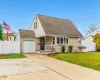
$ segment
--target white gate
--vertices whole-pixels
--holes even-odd
[[[0,54],[5,53],[20,53],[20,42],[16,41],[0,41]]]

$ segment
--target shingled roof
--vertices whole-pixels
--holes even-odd
[[[34,31],[30,30],[19,29],[20,37],[23,39],[32,39],[36,38]]]
[[[44,30],[47,36],[48,35],[60,35],[70,37],[82,37],[82,35],[72,22],[70,20],[59,18],[47,16],[43,15],[37,14],[38,17]]]

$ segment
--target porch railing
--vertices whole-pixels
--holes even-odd
[[[45,51],[52,51],[52,49],[53,45],[45,45]]]

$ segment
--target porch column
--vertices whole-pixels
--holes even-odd
[[[57,37],[55,37],[55,45],[57,45]]]
[[[64,36],[63,39],[63,44],[65,44],[64,41]]]
[[[44,46],[45,48],[44,49],[46,50],[45,44],[46,46],[46,36],[43,38],[45,38],[45,42]]]

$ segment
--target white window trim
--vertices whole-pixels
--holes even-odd
[[[37,19],[34,23],[34,30],[38,28],[38,26]]]
[[[52,44],[55,45],[55,37],[53,37],[52,38]],[[54,38],[54,41],[53,39]],[[54,42],[54,43],[53,44],[53,42]]]
[[[53,44],[53,37],[52,38],[52,45],[65,45],[69,43],[68,42],[66,43],[64,39],[64,38],[68,39],[68,37],[59,37],[60,41],[59,39],[60,43],[58,44],[57,41],[57,37],[54,37],[55,39],[55,44]],[[63,38],[63,44],[61,44],[61,38]]]

